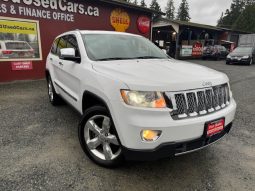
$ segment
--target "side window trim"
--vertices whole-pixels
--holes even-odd
[[[67,43],[70,36],[71,37],[76,41],[76,45],[77,47],[76,48],[74,47],[77,52],[76,51],[77,55],[75,55],[80,57],[81,55],[80,54],[80,50],[77,38],[74,34],[70,34],[66,36],[67,40]],[[71,44],[71,43],[70,42],[70,44]],[[74,46],[75,46],[75,45],[74,44]]]
[[[61,41],[62,38],[65,42],[66,40],[65,41],[66,36],[67,36],[69,35],[65,35],[58,38],[60,39],[58,41],[56,54],[59,58],[60,57],[59,53],[60,55],[60,50],[59,45]],[[65,44],[63,48],[66,48],[66,41]],[[59,49],[59,50],[58,51],[58,49]]]
[[[57,47],[58,47],[58,43],[60,38],[58,38],[53,41],[53,44],[51,49],[51,52],[52,54],[57,55]],[[56,45],[55,48],[54,48],[55,42],[56,42]],[[53,47],[55,50],[53,50]],[[56,41],[57,41],[57,42]]]

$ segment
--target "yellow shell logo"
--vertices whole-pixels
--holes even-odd
[[[130,24],[130,18],[127,12],[126,13],[123,9],[117,8],[119,9],[114,9],[111,14],[110,19],[111,20],[111,24],[116,31],[120,32],[124,32],[129,28]]]

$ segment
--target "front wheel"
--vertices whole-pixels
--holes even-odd
[[[123,159],[122,151],[121,147],[115,127],[110,114],[106,108],[101,106],[94,106],[85,111],[85,113],[79,125],[78,132],[80,143],[84,151],[90,159],[99,165],[104,167],[108,167],[108,168],[117,166],[122,163]]]
[[[220,60],[220,55],[216,55],[215,60],[218,61]]]
[[[253,58],[251,58],[249,65],[252,65],[253,63]]]
[[[50,76],[48,76],[47,81],[48,91],[48,95],[50,103],[55,106],[61,104],[62,102],[61,98],[59,96],[56,92],[52,82],[52,80]]]

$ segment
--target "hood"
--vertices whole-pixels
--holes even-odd
[[[239,57],[248,56],[252,56],[252,53],[235,53],[233,52],[229,54],[229,56],[234,57]]]
[[[228,79],[226,75],[211,69],[198,65],[172,59],[167,60],[157,59],[153,59],[149,60],[125,60],[111,61],[97,62],[93,64],[93,68],[98,72],[110,76],[123,82],[132,90],[149,91],[178,91],[182,90],[202,88],[227,83]]]

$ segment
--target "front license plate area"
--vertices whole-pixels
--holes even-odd
[[[225,123],[225,119],[221,119],[217,120],[210,122],[206,124],[206,136],[209,137],[210,137],[219,133],[223,131],[224,129]]]

